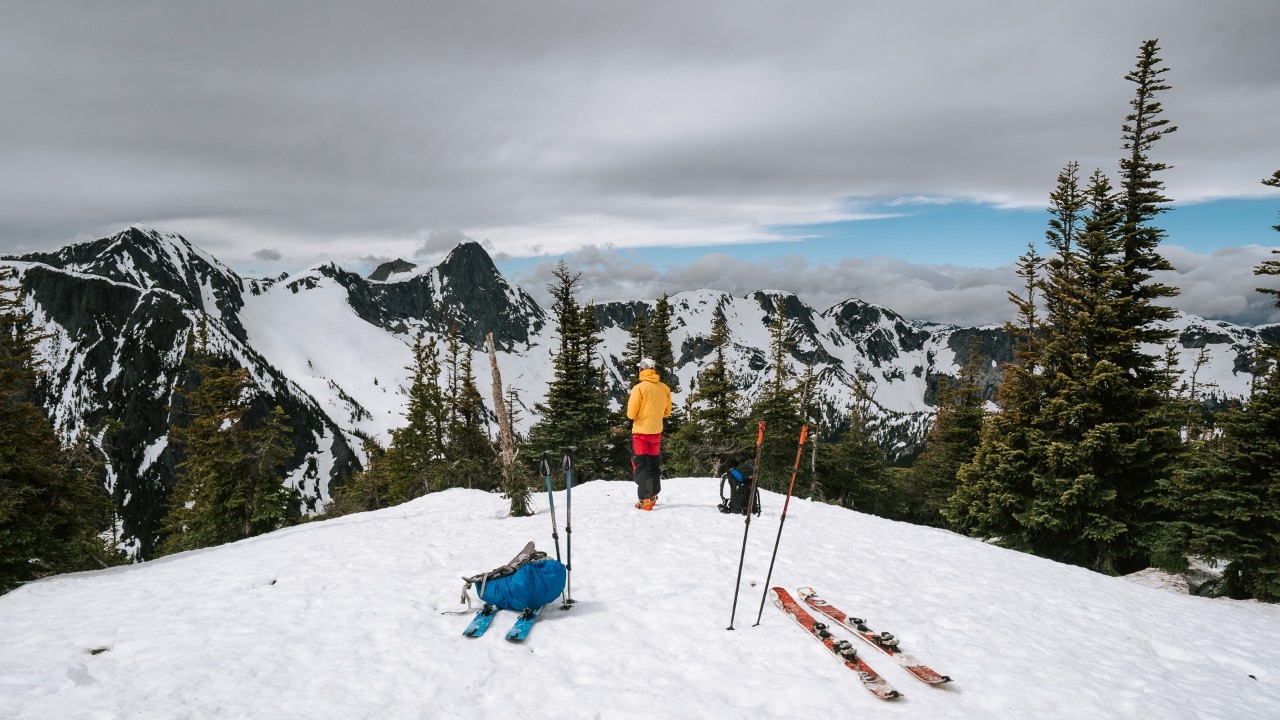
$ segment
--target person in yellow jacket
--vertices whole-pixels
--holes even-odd
[[[652,510],[660,490],[660,452],[664,418],[672,414],[671,390],[661,381],[655,369],[655,362],[650,358],[642,358],[638,364],[639,382],[632,388],[627,407],[627,417],[632,420],[633,454],[632,465],[633,479],[637,484],[638,501],[635,507],[644,510]]]

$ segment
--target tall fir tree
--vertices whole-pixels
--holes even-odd
[[[1041,323],[1038,307],[1044,259],[1032,244],[1017,264],[1017,274],[1023,282],[1022,295],[1009,291],[1009,298],[1017,310],[1017,319],[1004,326],[1014,343],[1014,360],[1004,365],[995,400],[998,410],[984,422],[978,447],[972,459],[957,470],[958,485],[942,511],[943,518],[953,527],[978,537],[999,538],[1005,546],[1028,550],[1022,538],[1019,517],[1026,513],[1032,494],[1032,471],[1037,462],[1040,436],[1034,422],[1043,404],[1043,379],[1038,370],[1041,359]]]
[[[325,509],[325,516],[333,517],[379,509],[390,506],[389,486],[390,476],[386,468],[386,450],[375,441],[369,438],[364,438],[362,447],[366,458],[363,468],[353,476],[336,488],[330,502]]]
[[[1008,369],[1001,413],[987,424],[975,461],[960,470],[962,484],[945,514],[960,527],[1048,557],[1110,573],[1121,573],[1147,567],[1160,519],[1159,489],[1179,454],[1178,414],[1172,404],[1172,371],[1144,348],[1171,336],[1158,322],[1172,318],[1174,311],[1157,303],[1175,291],[1153,280],[1156,272],[1172,268],[1157,251],[1163,231],[1151,223],[1168,201],[1156,174],[1169,166],[1151,160],[1148,154],[1159,139],[1176,129],[1162,118],[1157,93],[1169,88],[1161,82],[1157,43],[1149,40],[1141,46],[1137,68],[1125,77],[1138,86],[1123,128],[1126,155],[1121,161],[1121,188],[1116,193],[1102,173],[1096,171],[1082,191],[1074,162],[1064,170],[1051,197],[1048,241],[1053,253],[1037,286],[1044,300],[1045,319],[1029,324],[1037,352]],[[1008,415],[1005,404],[1018,409]]]
[[[447,485],[492,491],[502,485],[498,452],[486,433],[487,424],[483,402],[472,368],[472,355],[468,348],[460,343],[461,347],[456,351],[451,349],[449,374],[456,391],[447,401],[449,409],[449,423],[446,429],[445,468]],[[452,338],[457,335],[456,330],[451,335],[451,344],[458,341]]]
[[[768,381],[750,408],[748,427],[740,431],[744,439],[754,440],[756,423],[762,421],[766,422],[766,431],[757,478],[759,485],[766,489],[785,492],[798,445],[800,429],[804,422],[798,387],[793,381],[794,375],[787,361],[793,345],[783,303],[777,302],[774,307],[775,317],[770,327],[770,355]]]
[[[427,339],[420,333],[416,338],[411,350],[412,364],[406,368],[410,373],[410,385],[407,389],[406,425],[391,431],[391,441],[385,457],[385,469],[389,475],[387,496],[389,504],[398,504],[444,488],[443,481],[446,476],[437,468],[444,462],[448,411],[440,381],[441,369],[436,338]]]
[[[644,329],[644,339],[645,355],[655,360],[655,370],[675,395],[680,392],[679,380],[675,373],[676,362],[670,336],[675,327],[673,320],[673,314],[668,295],[664,295],[656,301],[654,309]]]
[[[1147,566],[1140,530],[1145,524],[1155,478],[1146,473],[1147,449],[1152,438],[1138,398],[1154,394],[1125,373],[1123,361],[1131,352],[1137,332],[1124,319],[1127,298],[1116,225],[1115,197],[1104,175],[1095,172],[1084,195],[1090,210],[1074,249],[1065,247],[1058,232],[1050,232],[1056,254],[1048,264],[1044,289],[1047,309],[1041,365],[1045,401],[1035,424],[1041,435],[1033,477],[1033,495],[1027,512],[1020,518],[1022,539],[1036,554],[1106,572],[1122,572]]]
[[[33,331],[32,317],[13,282],[17,274],[10,268],[0,268],[0,593],[8,592],[22,583],[51,574],[102,567],[110,556],[98,534],[107,531],[108,514],[106,496],[97,481],[98,467],[83,446],[63,444],[39,403],[39,372],[35,349],[39,338]]]
[[[899,517],[903,512],[904,497],[895,490],[884,450],[875,442],[870,423],[871,398],[864,384],[856,383],[852,390],[855,399],[844,421],[842,431],[830,442],[824,443],[823,451],[815,463],[815,484],[818,497],[841,506],[885,517]]]
[[[979,355],[977,340],[972,343],[954,383],[943,377],[939,378],[936,396],[936,416],[925,441],[925,449],[904,475],[904,519],[919,524],[942,527],[949,525],[942,516],[942,510],[957,489],[959,468],[973,459],[979,444],[985,415],[985,399],[979,382],[987,361]]]
[[[1184,467],[1170,482],[1168,501],[1170,520],[1162,526],[1161,564],[1172,571],[1184,569],[1189,554],[1225,563],[1223,593],[1235,597],[1280,602],[1280,344],[1265,343],[1258,349],[1252,393],[1243,406],[1233,408],[1218,419],[1218,432],[1193,441],[1196,451],[1189,453]],[[1254,269],[1261,276],[1280,276],[1280,262],[1267,260]],[[1280,288],[1257,288],[1276,298],[1276,307],[1280,309]],[[1280,170],[1263,183],[1280,188]]]
[[[1119,324],[1136,329],[1138,343],[1162,344],[1172,338],[1173,332],[1154,323],[1174,318],[1177,312],[1171,307],[1159,304],[1162,298],[1177,296],[1177,288],[1152,280],[1156,272],[1174,270],[1173,266],[1159,253],[1159,246],[1166,233],[1153,222],[1161,214],[1167,211],[1170,202],[1158,173],[1171,169],[1171,165],[1151,159],[1150,152],[1160,140],[1177,130],[1164,115],[1159,95],[1170,88],[1161,77],[1170,69],[1161,66],[1158,40],[1142,42],[1135,67],[1124,79],[1134,84],[1134,96],[1122,127],[1124,149],[1128,152],[1120,161],[1119,229],[1122,257],[1123,291],[1126,302],[1121,304]],[[1135,372],[1145,387],[1161,382],[1149,359],[1136,347],[1129,352],[1129,371]]]
[[[641,314],[630,329],[628,341],[624,349],[624,362],[628,368],[635,368],[641,359],[649,355],[648,343],[649,339],[648,326],[649,320],[647,315]]]
[[[213,352],[206,318],[202,317],[184,356],[187,384],[178,389],[169,439],[179,456],[175,485],[170,496],[170,509],[161,523],[165,536],[159,548],[165,554],[232,542],[297,523],[301,515],[301,499],[296,490],[285,485],[285,463],[292,454],[291,428],[281,407],[271,407],[256,424],[252,419],[251,382],[247,371]]]
[[[687,399],[686,418],[674,435],[671,444],[677,472],[690,475],[719,475],[726,471],[725,463],[736,461],[745,455],[742,432],[741,397],[727,365],[725,351],[730,339],[727,322],[722,312],[718,312],[713,316],[711,334],[708,341],[711,346],[711,360],[699,373]]]
[[[1177,129],[1164,115],[1160,94],[1171,88],[1162,77],[1169,69],[1161,66],[1158,40],[1143,41],[1134,70],[1124,78],[1134,84],[1134,98],[1122,129],[1126,156],[1120,161],[1119,204],[1101,213],[1095,201],[1092,216],[1109,232],[1115,222],[1121,248],[1120,283],[1113,324],[1115,354],[1106,357],[1117,365],[1124,386],[1115,396],[1108,421],[1122,429],[1113,456],[1123,459],[1124,470],[1113,467],[1117,497],[1108,506],[1112,519],[1124,526],[1115,540],[1100,548],[1101,556],[1090,564],[1097,569],[1125,572],[1146,567],[1160,521],[1160,485],[1177,466],[1183,449],[1178,425],[1180,416],[1173,402],[1174,369],[1161,362],[1160,354],[1149,354],[1147,347],[1169,342],[1176,333],[1163,323],[1177,316],[1175,309],[1163,302],[1179,294],[1176,288],[1158,281],[1156,273],[1174,269],[1158,250],[1166,232],[1154,222],[1170,203],[1159,175],[1172,167],[1150,156],[1159,141]]]
[[[581,285],[580,273],[571,273],[562,260],[553,272],[554,281],[549,285],[559,338],[559,347],[554,359],[554,374],[544,402],[534,406],[540,417],[530,430],[531,457],[537,458],[546,452],[557,458],[570,447],[578,447],[576,466],[579,478],[625,476],[623,459],[630,439],[609,432],[616,419],[609,412],[602,365],[598,365],[596,348],[600,342],[593,304],[581,305],[576,297]]]
[[[1173,572],[1185,569],[1188,554],[1225,564],[1223,594],[1238,598],[1251,598],[1280,603],[1280,347],[1273,345],[1260,352],[1262,365],[1248,401],[1241,407],[1232,408],[1217,419],[1219,433],[1200,440],[1170,484],[1168,500],[1171,519],[1161,527],[1160,564]]]

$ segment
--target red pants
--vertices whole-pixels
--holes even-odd
[[[633,454],[638,455],[659,455],[661,446],[662,434],[633,434]]]
[[[662,435],[658,434],[633,434],[633,455],[632,462],[633,478],[637,485],[638,498],[642,500],[656,496],[660,491],[660,451]]]

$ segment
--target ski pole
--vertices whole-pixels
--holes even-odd
[[[742,548],[740,554],[740,559],[735,588],[730,624],[727,630],[734,630],[733,622],[736,615],[736,606],[739,595],[741,578],[745,556],[745,552],[753,509],[753,503],[757,485],[757,480],[760,474],[759,470],[762,446],[765,429],[765,422],[759,420],[754,469],[749,491]]]
[[[788,508],[801,460],[807,433],[807,425],[802,425],[796,459],[794,464],[786,499],[779,522],[778,532],[765,583],[765,593],[762,597],[755,626],[759,625],[770,583],[772,573]]]
[[[563,458],[563,467],[565,472],[566,494],[566,588],[565,602],[561,607],[562,611],[569,609],[574,602],[571,595],[571,574],[572,570],[571,559],[571,499],[572,477],[572,453],[576,450],[576,446],[570,446],[565,452]]]
[[[548,453],[544,451],[540,464],[540,471],[545,476],[547,488],[552,526],[552,536],[554,541],[557,561],[560,559],[559,539],[555,514],[553,490],[551,474],[551,470],[549,462]]]

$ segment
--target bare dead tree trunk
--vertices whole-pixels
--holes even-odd
[[[507,410],[492,332],[488,333],[486,339],[491,368],[494,406],[498,420],[502,458],[502,473],[504,489],[510,502],[511,514],[516,517],[529,516],[533,514],[532,502],[529,493],[529,488],[520,469],[515,463],[517,453],[511,421],[511,415]]]
[[[486,339],[492,375],[492,390],[495,410],[499,425],[503,467],[508,468],[513,464],[515,455],[515,443],[509,415],[506,408],[501,378],[492,333],[488,333]]]

